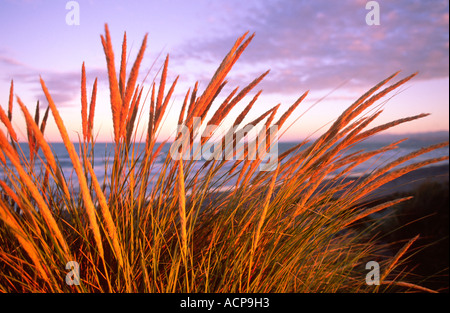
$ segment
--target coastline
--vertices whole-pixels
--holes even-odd
[[[422,184],[432,183],[445,184],[449,182],[449,163],[441,165],[433,165],[418,169],[391,181],[380,187],[362,199],[358,205],[365,204],[371,206],[377,202],[392,198],[397,194],[401,194],[414,193]],[[233,189],[233,188],[226,190],[219,190],[209,193],[204,200],[203,208],[214,203],[217,199],[230,193]],[[349,177],[344,179],[342,183],[352,180],[361,180],[368,176],[366,174],[361,176]],[[342,190],[334,195],[338,196],[346,190]],[[326,179],[321,185],[326,185],[328,181]],[[321,190],[321,186],[316,189]],[[273,193],[277,193],[276,189]]]
[[[421,185],[425,183],[430,183],[434,182],[442,184],[449,182],[449,164],[445,164],[443,165],[437,165],[421,168],[406,174],[380,187],[374,192],[372,194],[373,197],[383,197],[391,195],[397,193],[403,193],[410,192],[416,189]]]

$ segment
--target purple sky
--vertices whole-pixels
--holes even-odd
[[[202,91],[225,55],[238,37],[248,30],[257,35],[230,73],[228,87],[223,92],[224,97],[237,86],[243,87],[268,69],[272,70],[258,88],[235,109],[235,115],[248,103],[250,97],[260,89],[264,90],[249,119],[281,102],[280,115],[306,90],[311,90],[308,97],[286,124],[292,122],[316,101],[337,87],[342,86],[311,109],[286,132],[284,139],[293,140],[306,137],[334,119],[365,91],[394,72],[401,70],[400,78],[419,71],[419,76],[402,88],[399,94],[387,102],[377,124],[423,112],[432,113],[429,117],[394,129],[390,132],[400,133],[449,130],[449,6],[448,1],[380,1],[380,26],[367,26],[365,19],[367,13],[365,0],[341,1],[302,1],[294,0],[252,1],[232,0],[216,1],[206,0],[184,1],[101,1],[79,0],[80,12],[80,25],[66,25],[66,1],[0,0],[0,106],[7,107],[10,80],[14,79],[15,91],[32,111],[38,98],[44,109],[47,105],[39,84],[39,74],[44,79],[74,140],[81,129],[80,119],[80,88],[81,64],[85,60],[89,90],[96,76],[100,80],[95,125],[100,141],[111,141],[112,126],[104,56],[99,35],[104,33],[104,24],[108,22],[116,54],[116,63],[119,59],[123,32],[127,32],[128,46],[132,64],[145,32],[149,34],[147,49],[141,69],[141,81],[155,61],[145,85],[150,83],[164,60],[165,54],[170,54],[169,84],[176,75],[180,75],[173,104],[160,139],[164,139],[176,130],[176,120],[186,91],[198,80]],[[12,118],[25,139],[26,132],[17,104]],[[46,135],[49,140],[60,141],[57,130],[51,118]],[[147,109],[143,110],[142,126],[146,123]]]

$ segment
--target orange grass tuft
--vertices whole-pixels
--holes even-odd
[[[306,91],[276,120],[281,103],[276,105],[240,128],[262,93],[258,91],[237,115],[231,131],[216,143],[223,148],[211,160],[198,164],[196,160],[174,160],[164,150],[169,139],[160,142],[159,133],[166,124],[179,76],[167,87],[169,54],[155,77],[143,102],[140,98],[146,86],[137,82],[147,43],[146,34],[127,78],[127,33],[123,36],[119,75],[116,75],[113,47],[108,27],[101,39],[106,59],[113,126],[114,155],[106,158],[104,179],[100,182],[94,170],[96,142],[92,136],[97,92],[97,77],[94,82],[89,107],[87,93],[85,63],[81,72],[81,116],[80,157],[77,153],[57,108],[42,78],[40,84],[49,104],[41,121],[38,102],[33,117],[18,96],[17,101],[25,119],[31,160],[40,157],[38,149],[43,150],[42,162],[31,162],[21,150],[12,118],[14,84],[11,80],[8,113],[0,107],[0,119],[7,129],[0,131],[0,167],[4,175],[0,180],[0,286],[1,291],[154,292],[358,292],[384,291],[387,285],[429,292],[434,291],[408,282],[408,276],[399,268],[407,251],[418,237],[413,238],[393,257],[381,257],[378,250],[385,247],[374,234],[376,223],[365,223],[368,216],[411,198],[378,201],[375,205],[362,201],[384,184],[421,167],[448,159],[444,156],[404,165],[409,161],[428,152],[448,146],[446,142],[426,147],[383,165],[365,176],[353,179],[348,176],[355,167],[396,149],[402,140],[371,151],[348,152],[364,140],[389,128],[427,116],[422,114],[400,119],[367,129],[383,112],[375,103],[410,80],[414,74],[384,87],[398,72],[377,84],[347,108],[317,140],[305,140],[279,155],[276,171],[258,172],[262,156],[274,142],[256,141],[256,151],[244,147],[242,152],[233,149],[241,140],[249,142],[248,126],[262,126],[261,135],[276,127],[281,129],[308,95]],[[247,33],[238,38],[215,72],[204,90],[200,92],[198,80],[184,95],[177,121],[189,128],[191,140],[199,126],[222,124],[269,72],[263,73],[243,88],[235,87],[212,112],[228,83],[228,74],[254,36]],[[63,175],[61,166],[44,136],[50,109],[76,174],[67,180]],[[366,286],[359,265],[372,258],[380,259],[383,272],[380,287]],[[60,284],[65,274],[63,262],[76,259],[82,270],[82,284],[74,288]],[[142,136],[146,144],[138,141],[141,114],[148,105],[148,123]],[[200,141],[199,150],[213,137],[213,133]],[[232,160],[239,153],[242,159]],[[233,185],[232,190],[220,191]]]
[[[111,107],[113,118],[114,138],[116,143],[118,142],[120,135],[120,116],[122,105],[122,99],[120,93],[116,75],[114,57],[111,40],[108,27],[105,23],[105,38],[101,34],[101,38],[106,58],[108,72],[108,76],[110,88],[110,95]]]
[[[46,97],[58,128],[67,150],[77,175],[86,211],[94,238],[99,254],[102,259],[104,258],[104,251],[99,228],[96,217],[95,208],[92,201],[84,174],[81,165],[80,161],[73,145],[69,138],[67,131],[56,107],[52,99],[44,82],[41,77],[40,81],[42,88]]]

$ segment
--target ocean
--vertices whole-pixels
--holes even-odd
[[[441,132],[432,136],[417,135],[411,137],[407,140],[399,145],[397,149],[378,155],[354,168],[351,172],[349,176],[358,176],[366,174],[375,169],[381,167],[398,158],[406,155],[421,148],[447,140],[448,140],[448,132]],[[110,168],[105,169],[106,162],[109,158],[110,165],[114,154],[114,143],[96,143],[94,151],[94,160],[93,167],[99,181],[102,182],[107,174],[108,176],[111,172]],[[66,179],[73,177],[73,187],[77,189],[77,184],[76,175],[73,169],[72,163],[65,147],[63,143],[51,143],[52,148]],[[372,151],[388,145],[400,139],[405,138],[405,136],[385,135],[381,135],[354,146],[345,153],[347,155],[360,150]],[[426,160],[432,158],[436,158],[450,155],[448,146],[430,152],[417,157],[403,164],[406,165]],[[160,154],[156,159],[150,177],[157,176],[170,149],[170,144],[166,143],[162,149]],[[278,142],[278,153],[279,155],[296,145],[299,142]],[[21,143],[20,146],[24,154],[29,156],[28,143]],[[230,160],[223,168],[224,172],[229,171],[236,160]],[[198,169],[204,164],[205,160],[201,159],[196,161],[193,169]],[[7,180],[3,166],[0,166],[0,176],[2,180]],[[223,189],[234,185],[235,180],[232,179],[227,181],[227,185],[220,187]],[[39,170],[40,164],[40,160],[38,156],[35,162],[35,168]],[[448,164],[448,160],[431,165],[439,165]],[[145,144],[141,144],[139,151],[141,151]],[[307,144],[301,149],[305,149],[311,144]],[[7,161],[7,166],[11,166],[9,161]],[[78,149],[78,143],[74,146]],[[38,153],[42,157],[42,151]]]

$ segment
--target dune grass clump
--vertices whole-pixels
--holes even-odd
[[[93,84],[91,98],[87,93],[86,69],[83,63],[81,79],[81,102],[82,130],[77,147],[70,141],[65,124],[42,77],[40,82],[48,103],[43,119],[39,121],[39,103],[33,117],[18,96],[16,101],[24,115],[27,127],[29,156],[22,151],[12,121],[14,94],[12,82],[7,113],[0,107],[0,117],[4,127],[0,134],[0,163],[2,176],[0,182],[0,292],[11,292],[385,292],[393,290],[412,291],[433,291],[401,279],[404,275],[396,270],[405,252],[418,238],[413,238],[392,257],[380,255],[380,251],[385,247],[368,235],[375,225],[369,225],[366,231],[352,227],[367,216],[411,198],[406,197],[367,207],[366,197],[385,183],[423,166],[449,158],[445,157],[403,165],[421,154],[446,146],[448,142],[424,148],[382,166],[360,179],[348,180],[348,173],[355,167],[397,147],[398,141],[377,150],[345,154],[351,147],[388,128],[426,116],[422,114],[398,120],[371,129],[368,125],[382,113],[378,101],[410,80],[415,74],[386,86],[398,73],[380,82],[348,107],[320,137],[305,148],[305,141],[279,155],[275,171],[258,171],[263,159],[251,159],[247,149],[242,160],[214,159],[197,165],[199,160],[175,160],[161,151],[165,143],[158,140],[178,78],[167,84],[169,57],[165,59],[159,79],[152,82],[148,99],[142,96],[145,87],[136,83],[146,47],[146,35],[127,78],[127,43],[124,35],[118,76],[109,30],[105,25],[105,35],[101,37],[107,64],[113,127],[114,152],[104,168],[108,175],[100,182],[93,169],[93,152],[96,145],[94,128],[97,80]],[[268,72],[263,73],[243,89],[234,89],[214,112],[210,111],[227,82],[227,75],[254,36],[245,34],[234,43],[203,92],[197,84],[186,92],[177,121],[195,133],[194,118],[199,119],[202,125],[220,125],[255,88]],[[73,165],[74,175],[65,178],[56,155],[43,135],[50,112]],[[307,91],[277,119],[278,104],[248,124],[259,125],[267,132],[276,126],[279,130],[307,96]],[[367,285],[365,264],[369,261],[380,262],[380,286]],[[79,264],[79,284],[66,284],[67,263],[73,261]],[[260,95],[259,90],[240,112],[232,126],[240,126]],[[149,113],[144,142],[139,141],[137,122],[143,123],[146,118],[139,114],[147,106]],[[153,175],[158,157],[165,158],[158,175]],[[217,192],[231,181],[236,188],[223,192]],[[236,143],[241,128],[236,129],[232,145]],[[199,144],[207,145],[208,137]],[[230,164],[231,170],[223,170]]]

